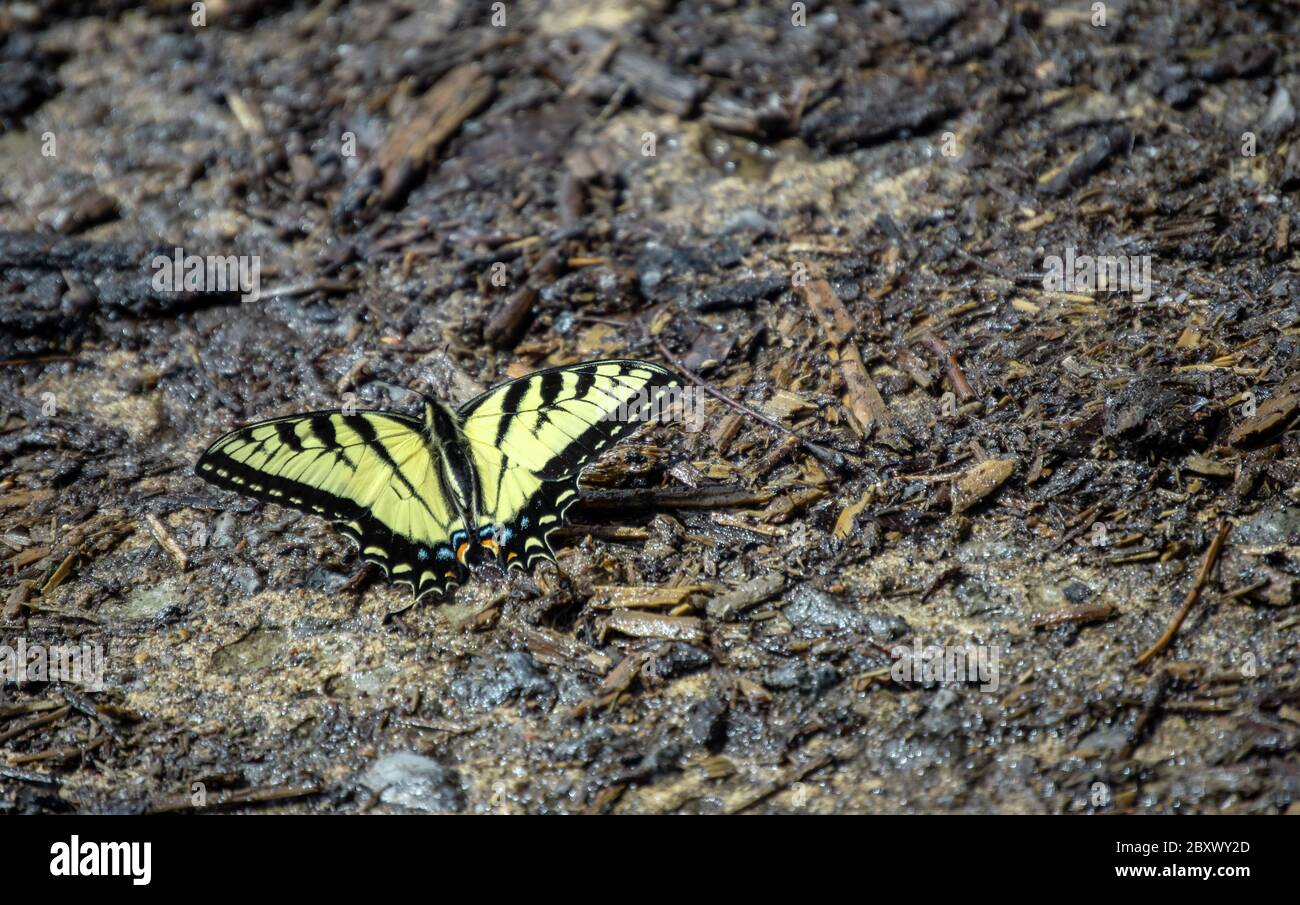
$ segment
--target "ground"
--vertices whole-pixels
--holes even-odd
[[[104,653],[103,687],[26,673],[0,686],[0,811],[1282,813],[1300,808],[1300,466],[1300,262],[1291,235],[1300,180],[1300,26],[1291,11],[1227,3],[926,3],[320,2],[53,2],[0,9],[0,550],[6,559],[0,647],[86,645]],[[225,494],[193,477],[193,461],[221,433],[248,420],[353,403],[417,412],[420,392],[451,401],[544,366],[612,356],[656,359],[709,386],[702,427],[649,425],[588,471],[554,568],[474,579],[449,601],[420,600],[361,567],[354,548],[322,520]],[[159,282],[155,258],[177,250],[257,261],[257,292]],[[1127,264],[1099,282],[1073,267],[1083,255]]]

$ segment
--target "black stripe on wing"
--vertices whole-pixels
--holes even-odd
[[[613,359],[556,367],[533,373],[492,389],[462,405],[458,412],[463,421],[474,418],[485,403],[500,395],[500,413],[490,413],[497,418],[495,444],[508,459],[516,459],[507,444],[512,443],[511,428],[523,413],[538,413],[538,422],[530,433],[534,442],[545,444],[549,457],[544,467],[532,471],[541,479],[551,481],[574,475],[586,464],[662,409],[661,400],[670,389],[683,387],[683,381],[677,374],[653,363],[627,359]],[[594,420],[589,410],[568,413],[587,422],[585,429],[575,435],[562,429],[547,412],[568,401],[585,401],[600,408],[605,416]],[[636,393],[621,405],[608,405],[607,383],[611,383]],[[520,407],[534,387],[540,387],[540,402],[525,409]],[[565,391],[564,378],[573,374],[576,382],[571,390]],[[599,374],[612,366],[619,368],[618,374]]]
[[[555,452],[554,457],[547,467],[537,473],[540,478],[548,481],[557,480],[579,471],[588,463],[646,422],[668,390],[680,386],[680,380],[671,373],[657,374],[637,389],[637,396],[626,405],[624,417],[611,417],[591,423],[579,436],[563,435],[569,438],[563,449]],[[543,408],[537,428],[539,439],[547,436],[547,430],[557,431],[560,427],[551,420]]]

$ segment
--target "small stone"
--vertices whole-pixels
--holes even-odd
[[[211,546],[215,548],[223,548],[232,546],[237,542],[236,533],[236,519],[233,512],[223,512],[214,520],[212,532],[209,541]]]
[[[385,756],[370,766],[360,778],[361,785],[378,794],[382,802],[429,813],[454,813],[464,809],[465,801],[457,773],[428,757],[411,752],[397,752]]]
[[[791,602],[786,605],[783,612],[790,623],[799,628],[816,632],[835,631],[857,631],[864,627],[865,619],[861,614],[836,600],[833,596],[808,585],[801,585],[790,592]]]
[[[1063,592],[1064,597],[1071,603],[1077,605],[1086,602],[1094,593],[1093,589],[1081,582],[1076,580],[1072,580],[1064,587]]]
[[[245,597],[251,597],[258,593],[262,587],[261,579],[255,570],[250,566],[245,566],[235,569],[231,574],[231,581]]]
[[[1296,113],[1290,93],[1285,86],[1279,85],[1276,89],[1260,124],[1261,131],[1267,135],[1276,135],[1287,131],[1296,123]]]

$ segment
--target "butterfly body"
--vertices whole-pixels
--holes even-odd
[[[421,418],[381,411],[324,411],[269,420],[241,427],[218,439],[198,460],[195,473],[213,484],[329,519],[359,545],[363,559],[380,565],[391,580],[410,585],[417,598],[465,581],[470,563],[482,556],[508,569],[531,567],[537,560],[555,558],[548,539],[577,497],[577,477],[583,466],[657,408],[663,393],[681,385],[675,374],[649,362],[611,360],[548,369],[497,386],[456,409],[426,398]]]

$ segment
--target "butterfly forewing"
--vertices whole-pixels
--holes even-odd
[[[447,584],[463,580],[464,572],[453,551],[452,537],[465,527],[443,491],[435,455],[424,438],[419,421],[399,415],[368,411],[355,413],[323,412],[270,420],[242,427],[218,439],[199,459],[196,470],[201,478],[223,487],[329,519],[359,544],[363,558],[384,568],[392,580],[411,585],[418,595],[443,592]]]

